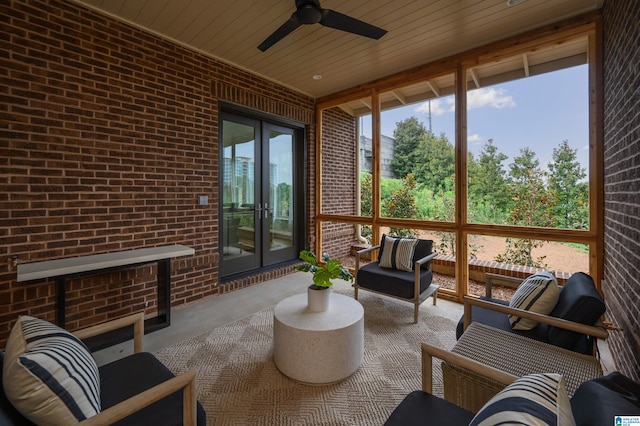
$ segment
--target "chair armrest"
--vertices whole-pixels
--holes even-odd
[[[417,268],[424,264],[425,263],[430,261],[437,257],[438,253],[437,252],[433,252],[428,255],[422,258],[415,261],[415,268]]]
[[[374,251],[375,250],[380,248],[380,245],[376,245],[374,246],[360,250],[356,252],[355,261],[355,275],[357,276],[358,270],[359,272],[360,259],[363,254]],[[356,281],[356,287],[357,285],[357,279]]]
[[[465,296],[464,299],[464,328],[465,330],[472,321],[472,312],[471,305],[476,306],[495,311],[507,314],[511,314],[530,319],[553,326],[602,339],[608,338],[608,331],[602,327],[591,326],[563,319],[511,307],[488,301]]]
[[[134,342],[134,353],[142,352],[143,348],[144,322],[144,313],[138,313],[130,316],[117,319],[100,324],[73,332],[76,337],[82,340],[115,330],[128,326],[134,325],[134,334],[133,338]]]
[[[437,252],[433,252],[428,255],[422,258],[415,261],[414,266],[414,298],[417,302],[420,297],[420,280],[421,268],[422,264],[432,260],[437,256]]]
[[[362,255],[363,254],[373,251],[380,248],[380,245],[376,245],[365,249],[359,250],[356,253],[358,257]]]
[[[421,343],[422,357],[422,390],[428,393],[432,394],[432,381],[433,375],[432,371],[433,357],[436,357],[445,361],[452,363],[476,373],[507,385],[515,381],[517,377],[509,373],[497,369],[464,356],[430,345],[426,343]]]
[[[197,413],[197,408],[195,384],[195,371],[192,370],[168,380],[102,411],[96,415],[80,422],[81,425],[92,426],[111,424],[124,418],[170,395],[179,390],[183,390],[183,425],[192,426],[196,425]]]
[[[485,273],[486,293],[486,297],[491,298],[492,296],[492,288],[494,284],[498,284],[515,289],[521,284],[522,280],[521,278],[512,277],[498,274],[489,273]]]

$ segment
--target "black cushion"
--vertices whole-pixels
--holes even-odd
[[[415,248],[413,257],[412,262],[414,263],[418,260],[423,258],[431,254],[432,252],[433,241],[431,240],[418,239],[418,242]],[[380,247],[378,253],[378,263],[383,252],[385,239],[386,234],[383,234],[381,240]],[[430,269],[430,262],[426,262],[421,265],[421,269],[426,270]],[[396,237],[390,235],[390,237],[395,238],[402,238],[400,237]]]
[[[604,302],[597,290],[591,277],[584,273],[578,272],[573,274],[561,289],[558,301],[550,315],[551,316],[588,325],[594,325],[604,313],[606,309]],[[580,338],[587,338],[582,334],[566,330],[556,327],[549,327],[547,339],[550,344],[572,350],[576,347]]]
[[[30,421],[21,414],[20,412],[16,410],[7,398],[4,392],[4,386],[0,385],[0,425],[35,426],[35,424]],[[4,357],[4,352],[0,351],[0,380],[2,377]]]
[[[468,425],[474,415],[473,413],[457,406],[452,403],[422,391],[414,391],[407,395],[402,402],[398,405],[384,424],[386,426],[442,425],[448,425],[452,426],[461,425]]]
[[[598,425],[613,425],[615,416],[640,416],[640,384],[635,382],[618,372],[613,372],[606,376],[585,382],[579,386],[571,399],[571,406],[577,426]]]
[[[360,268],[357,274],[357,280],[358,286],[383,293],[406,299],[414,298],[415,272],[404,271],[380,267],[377,262],[372,262]],[[429,287],[432,281],[432,271],[421,269],[420,276],[420,294]]]
[[[472,321],[493,327],[501,330],[517,334],[540,341],[546,342],[548,325],[541,323],[531,330],[512,330],[507,314],[476,306],[472,306]],[[464,326],[464,316],[462,316],[457,324],[456,333],[456,338],[459,339],[463,332]],[[497,299],[481,297],[480,300],[485,300],[506,306],[510,305],[508,301]]]
[[[432,252],[433,241],[429,240],[419,239],[416,247],[414,253],[413,262],[423,258],[431,254]],[[421,270],[426,270],[430,269],[430,261],[421,265]]]
[[[101,383],[101,401],[103,410],[154,386],[174,377],[173,373],[151,354],[142,352],[118,360],[99,368]],[[114,424],[117,425],[141,425],[145,424],[162,425],[182,425],[182,391],[175,393]],[[3,386],[0,386],[0,425],[8,425],[33,426],[34,424],[21,415],[11,404],[5,396]],[[199,402],[197,408],[197,425],[206,426],[206,414]],[[0,351],[0,379],[2,376],[4,353]]]
[[[100,367],[102,410],[108,408],[128,398],[138,394],[175,376],[151,353],[141,352],[126,357]],[[126,425],[182,425],[183,414],[182,391],[179,391],[145,408],[114,424],[119,426]],[[201,405],[198,402],[197,413],[197,424],[204,426],[206,422],[206,415]]]

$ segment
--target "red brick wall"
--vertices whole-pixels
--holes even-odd
[[[605,232],[604,275],[602,286],[607,306],[607,318],[624,331],[612,332],[608,342],[617,366],[622,372],[640,381],[640,196],[640,134],[638,130],[640,123],[640,75],[639,71],[640,57],[640,3],[636,1],[606,1],[603,8],[604,52],[604,106]]]
[[[16,271],[6,260],[15,255],[23,263],[153,246],[181,244],[195,248],[195,256],[172,261],[172,305],[184,304],[221,293],[218,274],[218,98],[307,124],[307,137],[312,152],[314,144],[314,100],[308,97],[69,2],[55,0],[5,1],[0,7],[0,196],[0,343],[2,348],[16,315],[26,313],[54,321],[55,298],[53,280],[17,284]],[[155,313],[155,266],[148,266],[71,280],[68,285],[67,328],[75,329],[143,309],[149,301],[148,315]],[[197,206],[197,195],[209,195],[209,206]],[[312,156],[308,169],[313,177]]]
[[[352,215],[356,214],[357,174],[357,143],[355,118],[338,108],[323,110],[322,117],[322,213],[333,214]],[[324,222],[322,227],[323,243],[322,251],[327,252],[333,257],[340,257],[348,255],[352,244],[357,242],[354,225]]]

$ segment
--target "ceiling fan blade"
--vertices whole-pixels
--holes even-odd
[[[289,19],[283,24],[258,46],[258,49],[264,52],[265,51],[276,43],[302,25],[298,20],[294,11]]]
[[[383,29],[343,14],[329,9],[322,9],[323,16],[320,22],[322,25],[336,29],[375,39],[381,38],[387,31]]]

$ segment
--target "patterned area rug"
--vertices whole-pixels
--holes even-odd
[[[154,354],[175,373],[196,369],[198,399],[206,410],[208,425],[382,425],[389,415],[407,393],[421,388],[420,342],[426,342],[449,350],[455,344],[455,323],[449,319],[434,315],[430,299],[421,306],[419,324],[413,324],[413,308],[410,304],[362,291],[359,296],[365,313],[364,357],[361,367],[350,377],[336,384],[324,386],[307,386],[291,380],[278,371],[272,359],[273,321],[273,306],[204,334],[164,349]],[[434,393],[442,396],[442,379],[440,366],[434,361]],[[334,286],[335,292],[352,296],[352,289],[341,289]]]

